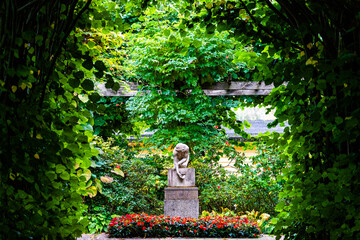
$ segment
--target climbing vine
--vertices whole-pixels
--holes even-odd
[[[211,3],[207,1],[199,1],[195,4],[190,4],[196,13],[183,18],[183,23],[190,27],[199,22],[209,34],[219,30],[229,30],[232,36],[250,47],[259,47],[260,55],[249,57],[242,49],[238,49],[235,61],[253,62],[253,80],[264,80],[277,86],[285,81],[289,84],[276,88],[264,102],[271,108],[276,108],[276,120],[274,124],[286,121],[291,125],[285,129],[285,135],[277,139],[291,158],[291,167],[284,169],[286,183],[283,191],[280,195],[281,200],[276,209],[281,213],[272,222],[277,224],[275,230],[279,234],[285,234],[285,239],[359,239],[359,218],[355,213],[359,208],[359,164],[357,160],[359,156],[359,118],[360,108],[358,100],[359,82],[359,72],[357,68],[359,61],[359,2],[347,1],[340,4],[326,1],[220,1]]]

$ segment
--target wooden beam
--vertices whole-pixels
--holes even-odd
[[[274,87],[273,83],[272,85],[267,85],[263,82],[220,82],[213,85],[207,85],[203,86],[203,90],[206,95],[211,96],[236,96],[257,95],[268,95]],[[98,92],[104,96],[116,96],[129,97],[134,96],[137,92],[137,90],[140,85],[137,83],[127,83],[128,87],[122,87],[117,91],[110,89],[105,88],[105,84],[98,84],[97,86]]]
[[[240,96],[259,95],[270,95],[268,94],[272,91],[270,90],[266,90],[262,89],[252,90],[247,89],[241,90],[207,90],[203,89],[204,93],[209,96]]]

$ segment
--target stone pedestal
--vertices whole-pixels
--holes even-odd
[[[165,188],[164,214],[166,216],[175,217],[179,217],[186,218],[184,217],[199,218],[199,210],[198,189],[195,185],[195,169],[191,168],[183,168],[179,169],[181,174],[185,174],[185,179],[179,178],[175,170],[171,169],[168,170],[168,186],[170,187]]]
[[[168,186],[171,187],[195,187],[195,169],[193,168],[180,168],[179,171],[181,174],[185,175],[185,178],[183,179],[179,178],[178,174],[177,174],[175,169],[168,169]]]

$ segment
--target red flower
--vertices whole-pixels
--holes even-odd
[[[194,230],[194,233],[197,233],[197,230]]]
[[[220,189],[220,186],[216,187],[219,189]]]
[[[112,66],[110,69],[111,70],[113,70]]]
[[[120,169],[120,166],[117,166],[115,167]]]
[[[229,58],[229,56],[226,56],[226,58]]]
[[[140,225],[140,222],[137,222],[137,225]]]
[[[216,129],[218,129],[218,126],[213,127]]]
[[[146,227],[141,228],[144,230],[146,230]]]
[[[119,106],[118,102],[116,105],[117,106]]]

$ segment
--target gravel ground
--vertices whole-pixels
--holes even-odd
[[[79,240],[126,240],[139,240],[144,238],[109,238],[107,234],[103,233],[101,234],[82,234],[82,237],[76,239]],[[267,235],[264,235],[260,238],[242,238],[238,240],[275,240],[275,237],[272,237]],[[192,240],[191,238],[146,238],[146,240]],[[236,238],[227,238],[229,239],[223,238],[194,238],[194,240],[236,240]]]

